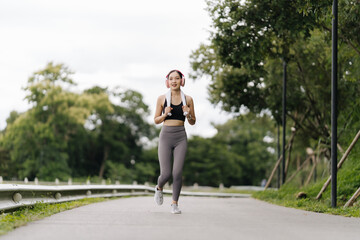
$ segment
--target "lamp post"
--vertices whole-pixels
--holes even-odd
[[[337,51],[338,29],[338,0],[333,0],[333,7],[332,30],[332,59],[331,92],[331,100],[332,98],[331,107],[331,205],[334,209],[336,207],[337,195],[337,60],[338,62],[337,55]]]
[[[280,157],[280,123],[278,123],[277,126],[277,159],[281,158]],[[278,172],[277,183],[277,187],[279,190],[281,181],[280,179],[281,175],[280,176],[281,169],[279,164],[278,168],[277,172]]]
[[[282,184],[286,183],[285,182],[285,147],[286,129],[286,91],[287,73],[287,63],[285,57],[283,60],[283,85],[282,112],[282,123],[283,127],[282,144]]]

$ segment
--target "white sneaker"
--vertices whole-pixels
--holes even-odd
[[[171,204],[171,213],[176,214],[181,214],[181,210],[179,209],[177,204]]]
[[[163,192],[160,190],[158,190],[158,186],[155,187],[155,192],[154,199],[156,203],[156,204],[161,205],[163,204]]]

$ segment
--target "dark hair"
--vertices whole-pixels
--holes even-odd
[[[166,76],[167,80],[169,76],[169,75],[174,72],[177,72],[182,79],[183,75],[179,70],[171,70]]]

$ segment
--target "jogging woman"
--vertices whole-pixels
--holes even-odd
[[[173,175],[173,186],[171,212],[175,214],[180,214],[181,212],[178,206],[178,201],[182,185],[182,173],[187,147],[187,137],[184,125],[186,118],[190,125],[194,125],[196,121],[193,99],[190,96],[184,95],[181,89],[185,84],[185,77],[179,70],[171,70],[166,77],[166,86],[171,89],[165,94],[158,97],[156,107],[154,120],[155,124],[163,123],[159,138],[158,155],[160,167],[160,175],[158,178],[157,186],[155,188],[155,201],[158,205],[162,205],[163,201],[163,187]]]

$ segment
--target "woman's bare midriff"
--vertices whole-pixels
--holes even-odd
[[[170,126],[182,126],[184,125],[184,121],[172,119],[168,119],[170,120],[165,120],[163,124],[163,125]]]

